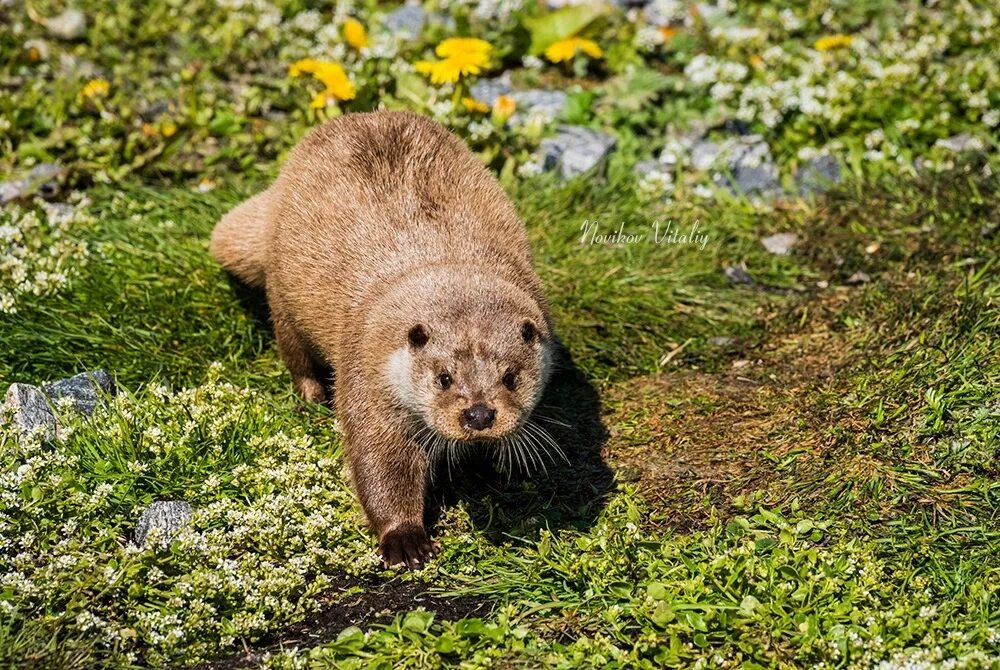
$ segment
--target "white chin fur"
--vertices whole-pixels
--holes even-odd
[[[411,354],[409,348],[404,346],[393,352],[388,359],[384,367],[384,374],[390,388],[399,403],[403,406],[413,411],[418,411],[419,403],[411,383]]]

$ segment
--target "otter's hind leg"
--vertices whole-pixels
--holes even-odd
[[[269,300],[274,331],[280,357],[292,375],[293,385],[297,393],[310,402],[323,403],[327,401],[326,382],[329,376],[329,368],[325,363],[317,359],[308,343],[292,323],[284,314],[277,301]]]

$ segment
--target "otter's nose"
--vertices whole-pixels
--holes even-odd
[[[476,430],[486,430],[492,426],[496,415],[496,411],[481,403],[477,403],[462,411],[462,425],[466,428]]]

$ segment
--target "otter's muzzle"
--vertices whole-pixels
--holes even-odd
[[[477,403],[462,411],[461,418],[462,426],[467,429],[476,430],[486,430],[493,426],[496,414],[495,410],[481,403]]]

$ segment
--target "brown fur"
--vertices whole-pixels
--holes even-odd
[[[519,430],[534,407],[548,377],[552,335],[550,319],[523,226],[500,185],[463,143],[434,122],[411,113],[377,112],[344,116],[314,129],[295,147],[274,184],[224,216],[213,233],[211,250],[222,265],[249,284],[266,287],[278,347],[298,392],[311,401],[325,401],[324,367],[334,369],[336,409],[344,429],[346,454],[353,482],[388,564],[420,565],[432,550],[423,526],[424,493],[430,465],[428,452],[455,441],[501,440]],[[496,420],[488,430],[470,430],[461,411],[476,403],[495,408]],[[408,335],[417,325],[427,341]],[[442,374],[453,380],[443,389]]]

